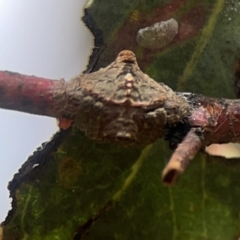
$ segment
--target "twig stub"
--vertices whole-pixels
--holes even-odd
[[[198,128],[192,128],[187,134],[183,140],[178,146],[177,148],[172,155],[167,165],[163,171],[162,176],[162,180],[165,185],[173,185],[175,182],[178,176],[182,174],[186,169],[188,165],[200,149],[202,145],[201,134],[201,133]]]

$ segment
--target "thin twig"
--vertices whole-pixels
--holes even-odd
[[[171,157],[167,165],[163,171],[162,176],[162,180],[165,185],[173,185],[175,182],[178,176],[182,174],[186,169],[190,162],[194,157],[200,149],[202,145],[201,138],[201,133],[198,129],[194,128],[192,128],[188,133],[183,140],[178,146]]]

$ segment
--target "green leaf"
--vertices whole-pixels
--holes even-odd
[[[207,240],[217,240],[238,239],[240,232],[239,204],[240,190],[239,178],[240,168],[239,161],[227,160],[199,153],[185,173],[174,188],[164,187],[160,180],[161,172],[171,154],[166,142],[160,140],[150,146],[135,148],[125,148],[112,144],[100,144],[87,139],[81,132],[74,128],[69,133],[65,132],[57,133],[51,141],[29,158],[9,186],[13,202],[13,209],[3,225],[3,240],[30,239],[38,240],[67,239],[120,239]],[[96,0],[88,3],[84,19],[93,31],[95,42],[101,51],[94,54],[101,53],[97,62],[89,65],[95,70],[112,62],[120,50],[127,49],[132,50],[136,53],[140,67],[154,79],[163,82],[178,91],[190,91],[216,97],[234,97],[233,78],[233,65],[238,54],[240,34],[240,6],[237,1],[211,0],[196,1],[192,0],[147,0],[120,0],[116,1]],[[178,35],[167,45],[159,49],[149,49],[141,47],[136,40],[138,30],[173,17],[179,24]]]

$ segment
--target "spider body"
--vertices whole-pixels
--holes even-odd
[[[165,124],[177,122],[185,116],[189,108],[187,101],[182,97],[177,95],[168,87],[161,83],[158,83],[142,72],[137,63],[136,58],[133,52],[126,50],[119,53],[115,61],[105,68],[100,69],[99,71],[84,75],[80,78],[72,79],[73,85],[79,84],[78,105],[77,113],[74,120],[75,125],[81,130],[90,138],[102,142],[111,142],[121,144],[126,146],[139,145],[145,145],[154,142],[165,134]],[[70,97],[72,91],[68,90]]]

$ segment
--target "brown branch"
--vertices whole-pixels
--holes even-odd
[[[59,81],[43,78],[32,76],[23,75],[6,71],[0,71],[0,108],[20,111],[29,113],[42,115],[56,117],[57,115],[54,106],[55,102],[54,97],[54,92],[59,85]]]
[[[178,146],[171,157],[167,165],[164,169],[162,175],[162,180],[165,185],[173,185],[175,182],[178,176],[182,174],[186,169],[188,166],[190,162],[195,156],[200,149],[202,145],[201,136],[202,132],[198,129],[192,128],[188,133],[183,140]]]
[[[240,99],[224,99],[212,98],[201,95],[192,94],[188,97],[188,101],[193,108],[187,118],[188,123],[193,127],[201,127],[203,130],[203,145],[207,146],[214,143],[219,143],[240,142]]]

